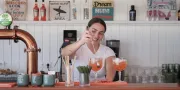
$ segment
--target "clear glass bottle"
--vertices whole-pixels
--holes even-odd
[[[151,21],[154,21],[155,19],[155,10],[154,6],[152,6],[151,13]]]
[[[160,7],[156,6],[156,16],[155,20],[158,21],[159,21],[160,17],[159,16],[159,8]]]
[[[77,10],[75,0],[73,0],[72,9],[72,20],[77,20]]]
[[[89,9],[88,0],[85,0],[84,9],[83,7],[84,14],[83,12],[84,17],[84,21],[85,20],[89,19]]]

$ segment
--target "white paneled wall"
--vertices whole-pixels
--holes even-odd
[[[106,40],[113,39],[117,39],[121,41],[120,49],[120,56],[127,58],[129,66],[130,65],[150,66],[151,67],[158,66],[164,63],[179,63],[180,61],[180,41],[179,43],[180,36],[180,32],[179,28],[180,24],[169,24],[171,25],[161,24],[154,25],[146,24],[108,24],[108,28],[105,37]],[[46,25],[48,24],[38,24],[40,25],[33,24],[27,25],[29,24],[19,24],[20,28],[25,30],[32,34],[36,40],[38,45],[42,50],[43,51],[39,53],[38,58],[38,66],[39,70],[47,70],[46,68],[46,64],[49,63],[51,64],[51,69],[54,70],[58,70],[59,66],[54,67],[54,64],[57,59],[59,55],[59,47],[61,46],[63,37],[63,30],[70,29],[74,29],[78,30],[78,36],[79,38],[81,32],[86,29],[84,24],[73,24],[69,25],[57,24],[56,25],[52,24]],[[23,52],[24,48],[26,48],[24,43],[20,41],[18,42],[20,43],[15,43],[11,40],[1,40],[0,43],[0,62],[6,62],[5,67],[1,65],[1,68],[10,68],[17,69],[22,72],[23,72],[27,69],[25,69],[26,65],[26,53]]]
[[[164,63],[180,63],[180,32],[179,27],[180,29],[180,23],[161,23],[151,24],[146,22],[142,23],[107,23],[107,31],[105,35],[105,40],[113,39],[117,39],[121,41],[120,49],[120,56],[125,57],[128,61],[128,65],[153,66],[159,66]],[[54,63],[59,55],[59,47],[61,46],[63,39],[63,30],[77,30],[78,38],[85,29],[87,23],[48,23],[28,23],[28,21],[24,23],[14,22],[12,26],[19,25],[19,28],[29,32],[35,39],[39,47],[42,51],[38,55],[38,70],[43,70],[47,71],[46,66],[47,63],[50,63],[51,67],[51,70],[55,70],[58,71],[60,66],[58,65],[54,67]],[[26,53],[24,53],[25,44],[21,41],[14,43],[13,40],[0,40],[0,68],[10,68],[16,70],[20,72],[26,72]],[[137,21],[141,21],[145,20],[146,0],[115,0],[115,22],[120,21],[120,22],[128,20],[128,13],[130,5],[133,4],[136,6],[137,14]],[[34,4],[33,0],[28,0],[28,13],[27,20],[32,20],[32,7]],[[82,0],[76,0],[77,6],[79,11],[78,16],[78,21],[82,19],[82,6],[83,8]],[[0,8],[3,8],[3,0],[0,0]],[[180,0],[177,0],[177,8],[179,5]],[[46,6],[48,6],[47,4],[49,0],[45,0],[46,2]],[[3,29],[2,25],[0,28]],[[37,1],[41,2],[40,0]]]

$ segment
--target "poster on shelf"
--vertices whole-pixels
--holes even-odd
[[[22,21],[26,20],[27,8],[27,4],[28,6],[27,2],[29,1],[25,0],[4,0],[4,5],[5,3],[4,7],[5,5],[5,11],[4,9],[5,12],[10,14],[13,18],[14,21]]]
[[[96,17],[100,18],[106,21],[113,21],[114,17],[114,0],[93,0],[92,3],[92,16],[93,18]]]
[[[150,17],[157,18],[158,16],[159,20],[176,20],[177,15],[175,14],[177,14],[176,9],[176,0],[147,0],[147,15]]]
[[[49,17],[50,21],[57,20],[70,20],[70,1],[49,1]]]

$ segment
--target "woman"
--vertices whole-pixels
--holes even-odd
[[[88,65],[88,61],[89,57],[98,56],[100,56],[105,59],[103,59],[105,63],[102,68],[102,69],[98,71],[98,80],[102,80],[105,79],[109,81],[113,81],[115,73],[115,70],[113,69],[112,60],[115,56],[115,54],[113,50],[108,47],[101,44],[100,43],[102,40],[106,31],[106,25],[104,21],[102,19],[98,18],[92,18],[89,22],[86,29],[87,29],[82,35],[80,40],[63,48],[61,52],[62,56],[69,56],[73,57],[74,55],[77,56],[76,65],[76,66],[81,65]],[[78,74],[79,74],[76,69],[74,75],[75,78],[75,81],[78,81]],[[94,78],[94,75],[91,70],[90,79],[91,80],[95,79]]]

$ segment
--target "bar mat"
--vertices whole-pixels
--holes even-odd
[[[127,82],[123,81],[118,82],[120,81],[115,82],[103,81],[99,82],[91,82],[90,85],[93,86],[123,86],[127,85]]]
[[[124,81],[120,81],[119,83],[119,81],[115,82],[104,81],[100,81],[98,82],[94,83],[96,82],[92,82],[91,81],[90,86],[124,86],[128,84],[128,83]],[[65,86],[65,82],[58,82],[57,81],[56,86]],[[75,86],[79,86],[79,82],[75,82],[74,85]]]
[[[16,86],[16,83],[15,82],[9,83],[1,83],[0,81],[0,88],[3,87],[12,87]]]

